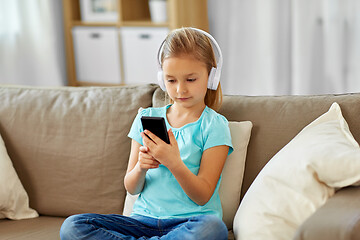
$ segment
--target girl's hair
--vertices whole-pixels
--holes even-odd
[[[207,36],[200,32],[191,28],[180,28],[172,31],[167,37],[164,42],[160,58],[161,65],[166,58],[177,57],[183,54],[190,54],[196,59],[206,64],[208,75],[213,67],[217,67],[216,59],[210,39]],[[217,89],[218,90],[213,90],[207,89],[207,92],[205,96],[205,104],[216,111],[221,107],[222,101],[222,92],[220,82]],[[172,102],[171,98],[169,102]]]

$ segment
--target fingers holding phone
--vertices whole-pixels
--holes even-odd
[[[152,156],[158,161],[165,166],[171,171],[172,168],[178,166],[182,161],[180,156],[180,152],[175,137],[170,129],[168,133],[169,133],[170,139],[170,144],[167,144],[150,131],[146,130],[142,133],[141,133],[143,140],[144,146],[146,146],[148,150],[148,154]]]
[[[146,170],[151,169],[158,168],[160,164],[156,159],[149,154],[148,153],[148,147],[144,146],[141,146],[139,149],[139,157],[138,162],[139,166],[142,170]]]

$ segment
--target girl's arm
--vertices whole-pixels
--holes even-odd
[[[204,205],[209,201],[213,194],[225,163],[229,148],[228,146],[223,145],[210,148],[204,151],[202,156],[201,163],[199,171],[197,175],[193,174],[185,165],[181,160],[182,164],[172,170],[171,170],[177,180],[187,195],[196,203],[200,205]]]
[[[157,161],[151,156],[147,153],[148,149],[140,144],[136,140],[132,140],[131,146],[131,150],[129,160],[127,171],[124,180],[124,184],[127,191],[132,195],[140,193],[142,190],[145,182],[145,178],[147,170],[152,168],[156,168],[159,166],[159,162]]]
[[[213,194],[220,176],[228,154],[229,147],[224,145],[213,147],[204,151],[202,157],[199,171],[197,175],[193,174],[186,166],[181,159],[176,140],[171,130],[169,132],[170,144],[166,144],[150,132],[146,130],[145,132],[153,141],[149,139],[142,133],[144,144],[149,149],[148,153],[169,169],[173,174],[183,189],[190,199],[199,205],[203,205],[208,202]]]

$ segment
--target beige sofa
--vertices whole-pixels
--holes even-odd
[[[59,239],[59,229],[65,217],[73,214],[85,212],[114,213],[122,214],[126,192],[123,185],[123,179],[127,165],[130,143],[127,134],[139,107],[160,106],[164,105],[164,94],[157,85],[137,85],[139,86],[78,88],[67,87],[61,88],[44,88],[5,86],[0,87],[0,133],[17,174],[29,197],[30,206],[39,213],[40,217],[23,220],[0,219],[0,239]],[[300,96],[225,96],[220,113],[224,115],[231,121],[251,121],[253,125],[248,150],[241,196],[243,196],[259,172],[274,154],[284,146],[305,126],[327,110],[334,101],[338,102],[356,140],[360,141],[360,94]],[[340,190],[299,227],[295,239],[329,240],[334,239],[360,239],[360,188],[350,187]],[[233,238],[230,228],[229,238]]]

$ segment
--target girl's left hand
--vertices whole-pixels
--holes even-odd
[[[178,166],[181,161],[180,153],[177,142],[173,133],[171,129],[169,129],[168,132],[170,144],[165,143],[165,142],[154,134],[147,130],[141,133],[143,140],[144,146],[148,147],[148,154],[149,154],[158,161],[165,166],[171,171]],[[148,135],[149,137],[145,136]]]

